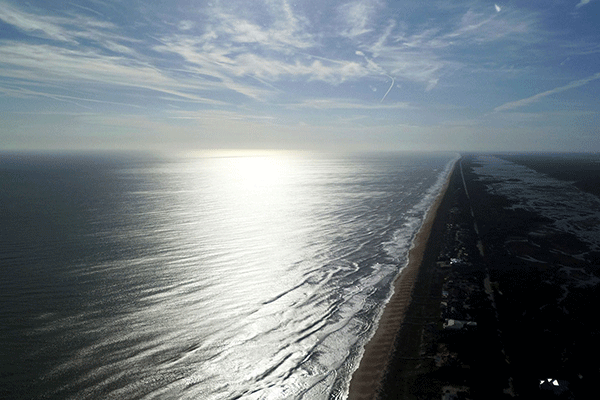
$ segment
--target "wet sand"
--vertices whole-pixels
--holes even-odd
[[[448,202],[444,201],[449,185],[455,175],[458,163],[456,163],[445,185],[426,216],[420,229],[416,235],[412,247],[409,252],[408,263],[394,282],[394,293],[386,306],[378,324],[377,331],[367,344],[358,369],[354,373],[351,381],[348,400],[359,400],[376,399],[380,390],[390,362],[394,356],[397,337],[414,294],[413,291],[425,253],[434,253],[437,257],[437,252],[430,250],[428,244],[437,216],[448,213]]]

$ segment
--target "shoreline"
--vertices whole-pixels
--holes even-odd
[[[541,209],[512,208],[519,201],[488,190],[488,183],[528,186],[519,174],[507,176],[479,175],[476,167],[482,165],[476,155],[467,154],[461,158],[462,163],[455,164],[442,196],[436,199],[437,210],[431,209],[418,233],[420,241],[410,253],[410,270],[402,271],[394,284],[404,307],[393,312],[385,308],[386,318],[364,350],[365,356],[350,383],[349,399],[378,399],[503,398],[580,398],[593,391],[600,375],[593,360],[597,359],[600,331],[593,317],[600,292],[599,252],[592,241],[588,242],[567,229],[557,229],[556,222],[571,215],[544,216]],[[519,160],[533,165],[547,175],[564,177],[563,164],[548,165],[544,159],[532,157]],[[597,215],[598,203],[593,201],[575,207],[581,215]],[[582,185],[573,185],[574,189],[599,180],[594,172],[580,174]],[[563,212],[573,209],[573,205],[559,197],[552,206]],[[593,159],[575,165],[573,171],[583,171],[586,165],[595,166]],[[533,192],[536,196],[549,196],[544,185]],[[378,342],[383,334],[388,335],[387,343]],[[590,229],[594,220],[579,229]]]
[[[425,216],[421,226],[416,234],[408,254],[408,261],[394,281],[394,291],[383,311],[374,334],[364,347],[364,352],[358,367],[352,375],[349,388],[348,400],[368,400],[376,399],[381,389],[391,361],[394,354],[396,339],[403,324],[404,318],[412,300],[414,286],[428,248],[429,240],[442,203],[445,198],[453,176],[456,171],[460,159],[457,159],[452,167],[445,182],[438,195]]]

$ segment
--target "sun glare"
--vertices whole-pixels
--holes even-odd
[[[262,156],[253,156],[251,157],[243,157],[231,159],[229,164],[231,169],[231,173],[235,179],[240,185],[243,188],[251,190],[257,188],[263,188],[275,186],[281,184],[285,176],[285,165],[282,160],[274,157]]]

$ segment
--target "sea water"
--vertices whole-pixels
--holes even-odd
[[[457,158],[456,154],[411,154],[344,156],[271,152],[256,154],[222,153],[172,157],[147,157],[118,155],[0,154],[0,398],[34,399],[345,399],[350,379],[391,293],[393,280],[406,263],[412,240]]]

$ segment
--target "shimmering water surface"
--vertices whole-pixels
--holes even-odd
[[[53,155],[0,155],[0,239],[0,398],[79,399],[337,399],[346,397],[350,378],[391,292],[391,282],[405,264],[411,241],[446,177],[457,155],[331,156],[283,153],[219,155],[171,158]]]

